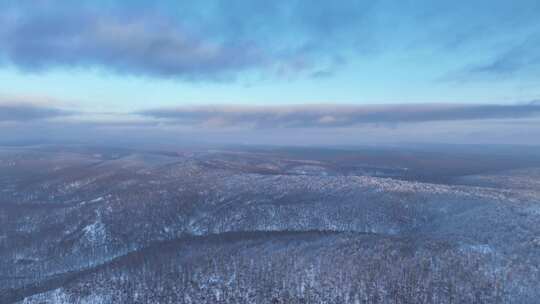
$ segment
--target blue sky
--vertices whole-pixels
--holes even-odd
[[[525,120],[536,127],[535,115],[515,114],[513,106],[529,105],[529,113],[537,113],[540,96],[540,1],[482,1],[359,1],[348,0],[334,1],[281,0],[273,1],[233,0],[195,1],[83,1],[21,0],[0,2],[0,108],[6,113],[16,108],[16,114],[30,106],[71,114],[40,118],[39,123],[50,127],[64,120],[81,127],[81,122],[141,122],[154,133],[167,124],[167,129],[216,125],[238,128],[238,118],[231,127],[231,111],[258,125],[251,115],[264,111],[274,116],[283,112],[319,113],[321,121],[349,119],[348,131],[373,128],[374,132],[389,133],[375,125],[377,121],[339,116],[337,108],[355,107],[355,111],[371,111],[379,104],[385,111],[431,111],[430,107],[451,104],[458,108],[481,105],[507,106],[508,115],[487,115],[457,117],[486,132],[493,129],[494,120]],[[462,129],[457,127],[456,120],[435,115],[428,123],[452,122],[455,126],[447,125],[444,137],[434,134],[421,140],[477,141]],[[165,111],[194,113],[207,120],[171,121],[176,115],[155,116],[145,114]],[[423,127],[424,121],[395,121],[389,141],[405,130]],[[3,123],[31,130],[29,121],[21,122],[5,113]],[[254,135],[258,129],[243,122],[243,131]],[[505,142],[504,138],[482,138],[486,141]],[[533,137],[521,136],[520,142],[530,143]],[[408,140],[415,140],[416,131],[408,131]],[[308,127],[314,138],[319,137],[313,125]],[[205,115],[209,106],[215,107],[211,116]],[[320,114],[321,104],[331,115]],[[508,131],[509,135],[522,132],[516,129]],[[343,142],[355,142],[353,135]],[[405,109],[394,105],[410,105]]]

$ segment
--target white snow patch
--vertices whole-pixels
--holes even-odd
[[[462,250],[466,251],[470,251],[483,254],[490,254],[495,252],[495,250],[490,246],[486,244],[477,244],[473,245],[466,245],[462,247]]]
[[[59,288],[54,290],[39,294],[34,295],[24,299],[20,304],[69,304],[73,303],[73,302],[69,295],[65,292],[63,288]],[[100,304],[111,303],[112,300],[110,296],[108,296],[97,294],[92,294],[88,296],[78,299],[77,304]]]
[[[99,197],[90,201],[92,203],[100,202],[104,200],[104,199],[103,197]]]
[[[540,215],[540,206],[533,206],[535,207],[531,207],[527,209],[528,213],[532,215]]]
[[[101,221],[99,218],[97,221],[83,228],[84,234],[84,235],[90,242],[101,243],[105,242],[106,234],[106,230],[105,226]]]

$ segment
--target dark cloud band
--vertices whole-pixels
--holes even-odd
[[[214,126],[240,126],[244,125],[267,128],[279,127],[283,128],[292,127],[344,127],[367,123],[374,124],[414,123],[423,122],[492,119],[516,119],[540,115],[540,105],[534,102],[528,104],[518,105],[439,105],[435,104],[417,105],[369,106],[339,106],[321,105],[260,107],[238,106],[188,107],[172,109],[158,109],[142,111],[136,114],[187,125],[199,124]]]
[[[22,122],[47,119],[59,117],[73,115],[75,112],[68,111],[53,107],[49,106],[34,105],[30,104],[14,103],[0,103],[0,122],[7,122],[11,121],[18,122]]]
[[[66,142],[112,144],[147,145],[153,148],[157,145],[196,142],[218,143],[294,144],[340,144],[413,142],[492,143],[538,145],[540,109],[538,102],[518,105],[443,105],[341,106],[317,105],[264,107],[234,106],[214,106],[148,110],[135,113],[111,113],[71,112],[50,106],[42,106],[23,104],[0,104],[0,143],[62,143]]]

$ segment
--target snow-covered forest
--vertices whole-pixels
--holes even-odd
[[[1,148],[0,156],[0,303],[377,303],[536,303],[540,293],[540,170],[531,165],[487,171],[482,166],[491,160],[483,157],[461,165],[463,169],[456,173],[456,162],[429,172],[410,159],[401,163],[386,154],[386,166],[377,158],[359,160],[334,156],[286,152],[234,151],[182,151],[171,153],[98,148]]]

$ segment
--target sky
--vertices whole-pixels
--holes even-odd
[[[118,0],[70,1],[36,0],[5,0],[0,3],[0,142],[147,142],[200,142],[319,145],[413,142],[524,144],[540,145],[540,2],[536,0],[462,0],[450,1],[404,0],[400,1],[350,0],[331,1],[307,0],[122,1]]]

